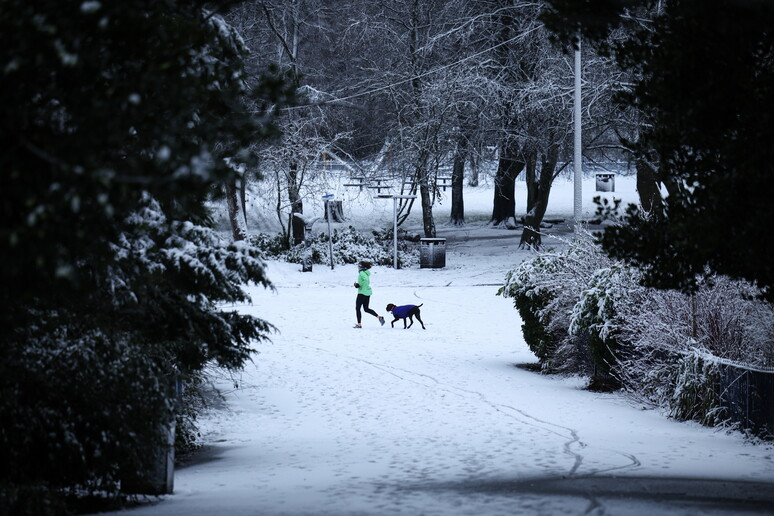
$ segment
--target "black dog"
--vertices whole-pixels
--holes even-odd
[[[396,306],[391,303],[387,305],[386,310],[392,313],[394,319],[390,325],[394,328],[394,323],[400,319],[403,319],[404,329],[410,328],[413,324],[413,318],[415,315],[424,330],[425,328],[420,316],[420,308],[423,304],[417,305],[408,305]],[[409,318],[410,324],[406,325],[406,318]]]

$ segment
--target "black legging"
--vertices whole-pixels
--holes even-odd
[[[376,317],[378,317],[377,313],[369,308],[370,297],[363,294],[358,294],[356,300],[356,309],[357,323],[360,324],[361,322],[361,306],[365,312],[370,314]]]

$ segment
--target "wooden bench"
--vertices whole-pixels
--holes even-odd
[[[451,187],[452,186],[451,182],[453,178],[446,176],[440,176],[438,177],[437,178],[437,186],[440,186],[445,192],[447,187]]]

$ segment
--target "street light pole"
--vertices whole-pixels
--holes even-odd
[[[574,80],[575,84],[574,101],[574,209],[574,224],[577,231],[581,222],[582,212],[582,149],[581,98],[581,38],[579,33],[577,40],[577,47],[574,53]]]
[[[416,195],[402,195],[380,194],[375,197],[382,199],[393,199],[393,230],[394,234],[393,241],[393,253],[394,257],[393,264],[395,269],[398,269],[398,260],[397,243],[398,239],[397,234],[398,234],[397,227],[397,206],[399,199],[416,199]]]

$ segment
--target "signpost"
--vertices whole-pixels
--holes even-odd
[[[397,242],[398,238],[397,225],[397,204],[399,199],[416,199],[416,195],[400,195],[384,194],[380,194],[375,197],[383,199],[393,199],[393,218],[394,238],[393,244],[394,264],[394,268],[398,270],[398,263]]]
[[[332,270],[334,269],[333,250],[331,228],[331,220],[332,216],[331,211],[331,206],[334,195],[332,194],[327,194],[322,196],[323,201],[326,208],[327,222],[328,227],[329,247],[330,265]]]

